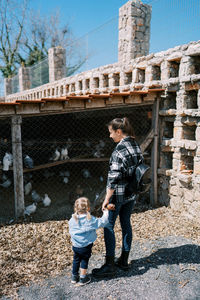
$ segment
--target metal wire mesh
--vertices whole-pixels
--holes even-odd
[[[49,72],[48,57],[43,60],[42,60],[36,64],[35,64],[31,67],[29,67],[30,84],[30,88],[34,88],[41,85],[45,84],[49,82]]]
[[[11,154],[12,150],[11,133],[10,118],[5,118],[7,119],[1,119],[0,122],[0,222],[8,219],[9,218],[14,216],[14,198],[13,179],[12,162],[9,166],[6,158],[6,154]]]
[[[11,87],[12,93],[16,93],[19,92],[19,75],[18,74],[12,77],[12,82],[11,80],[12,84],[11,82],[12,89]]]
[[[112,19],[84,35],[84,36],[78,39],[73,41],[66,47],[67,67],[67,76],[95,68],[105,65],[110,64],[117,62],[118,58],[118,16],[112,17]]]
[[[73,210],[73,205],[76,198],[80,196],[85,196],[89,198],[93,209],[96,204],[98,197],[106,185],[108,166],[110,156],[115,146],[114,142],[109,137],[109,133],[106,125],[115,117],[128,117],[135,130],[136,138],[139,143],[145,138],[151,127],[151,106],[142,107],[110,108],[110,109],[86,111],[44,116],[24,117],[22,123],[22,143],[24,174],[24,186],[25,206],[31,205],[37,203],[36,213],[31,216],[34,221],[42,221],[52,219],[62,219],[70,216]],[[5,209],[13,202],[13,186],[8,188],[9,194],[2,196]],[[45,208],[45,193],[51,200],[51,204]],[[1,138],[7,138],[7,134],[9,130],[9,122],[4,127],[5,134]],[[149,163],[150,156],[150,152],[146,151],[146,159]],[[1,158],[3,157],[6,148],[1,148]],[[3,214],[6,211],[0,209]]]

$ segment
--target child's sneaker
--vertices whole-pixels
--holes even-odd
[[[87,275],[83,278],[80,278],[79,283],[80,286],[83,286],[91,282],[91,278]]]
[[[73,275],[72,273],[71,282],[71,283],[75,284],[78,283],[79,279],[79,276],[77,275]]]

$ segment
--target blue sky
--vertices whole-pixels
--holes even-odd
[[[33,9],[40,10],[42,14],[52,13],[56,9],[60,9],[60,13],[63,24],[68,22],[76,38],[82,37],[80,43],[82,46],[82,52],[89,54],[90,58],[88,62],[83,68],[87,69],[110,63],[117,62],[118,24],[118,9],[128,1],[122,0],[103,0],[99,1],[83,0],[61,0],[57,1],[51,0],[32,0],[31,5]],[[200,40],[200,0],[143,0],[143,2],[152,5],[151,35],[150,46],[150,52],[158,52],[178,45],[187,43],[191,41]]]

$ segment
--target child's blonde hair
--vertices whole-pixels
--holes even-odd
[[[73,216],[77,222],[78,220],[79,213],[80,214],[87,214],[86,218],[89,220],[91,219],[90,208],[90,203],[88,198],[84,197],[82,197],[78,198],[75,202],[74,207],[74,212]]]

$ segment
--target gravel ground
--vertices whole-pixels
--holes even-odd
[[[130,256],[130,262],[131,266],[130,270],[126,272],[119,270],[117,274],[114,278],[110,278],[106,280],[98,280],[93,278],[91,283],[83,287],[75,286],[70,283],[70,268],[68,267],[61,275],[54,278],[49,278],[37,283],[32,284],[28,287],[20,287],[18,293],[19,299],[30,300],[48,299],[52,300],[77,299],[106,299],[113,300],[126,299],[130,300],[132,299],[165,300],[169,299],[188,300],[195,300],[200,299],[200,246],[192,240],[178,236],[170,236],[166,237],[161,237],[150,240],[145,239],[134,241]],[[96,254],[91,257],[89,267],[89,274],[94,267],[101,266],[103,259],[103,255]],[[2,300],[7,300],[12,298],[3,297]]]

